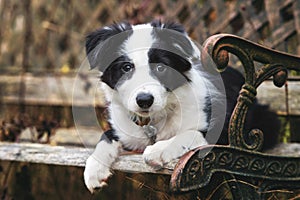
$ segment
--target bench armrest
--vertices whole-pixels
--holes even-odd
[[[253,142],[250,144],[246,143],[244,136],[244,124],[248,108],[253,102],[257,93],[256,90],[261,83],[267,79],[273,76],[273,81],[275,86],[280,87],[284,85],[287,79],[288,74],[287,70],[290,69],[300,71],[300,58],[289,54],[270,49],[237,36],[226,34],[218,34],[208,38],[203,45],[202,58],[203,65],[208,65],[211,59],[215,62],[218,70],[221,71],[227,67],[229,60],[229,52],[237,56],[241,62],[244,69],[245,77],[245,83],[242,88],[236,105],[230,120],[229,127],[229,146],[239,147],[248,150],[260,151],[262,149],[263,141],[263,134],[261,130],[256,129],[252,130],[248,133]],[[254,62],[262,63],[262,66],[257,70],[255,67]]]

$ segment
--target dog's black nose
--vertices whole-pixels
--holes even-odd
[[[154,98],[152,94],[146,93],[141,93],[137,95],[136,100],[137,103],[140,108],[146,109],[150,108],[154,101]]]

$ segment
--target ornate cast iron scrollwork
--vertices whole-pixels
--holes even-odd
[[[254,102],[257,87],[265,80],[273,76],[273,81],[275,86],[279,87],[283,86],[287,78],[287,69],[299,69],[300,58],[273,50],[266,48],[262,46],[236,36],[227,34],[221,34],[210,37],[206,42],[205,41],[203,50],[208,53],[202,53],[202,61],[204,65],[208,62],[210,55],[220,71],[225,69],[229,60],[229,52],[237,56],[240,60],[243,66],[245,73],[245,83],[241,90],[236,106],[230,121],[229,130],[229,142],[231,146],[240,147],[244,149],[251,150],[260,151],[263,143],[263,132],[257,129],[251,131],[247,134],[251,138],[252,144],[246,143],[244,131],[244,124],[248,108]],[[254,65],[254,60],[263,64],[263,65],[257,72]]]
[[[200,147],[190,152],[180,160],[185,167],[180,170],[175,170],[171,178],[171,188],[175,191],[187,191],[201,188],[207,185],[215,172],[223,172],[235,175],[248,176],[246,177],[259,178],[268,181],[277,181],[276,185],[281,181],[288,181],[292,182],[295,181],[300,182],[300,159],[296,157],[289,157],[266,155],[262,153],[245,150],[236,147],[224,146],[219,146],[210,146]]]

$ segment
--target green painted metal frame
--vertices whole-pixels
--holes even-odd
[[[284,85],[287,79],[288,74],[288,70],[295,70],[300,71],[300,58],[292,55],[270,49],[242,38],[233,35],[225,34],[218,34],[207,39],[203,46],[202,59],[203,65],[207,65],[211,58],[216,64],[219,71],[224,70],[227,66],[229,59],[229,53],[236,55],[240,60],[244,68],[245,74],[245,83],[242,88],[236,105],[229,124],[229,145],[225,146],[215,145],[200,147],[188,153],[180,159],[172,175],[170,186],[172,191],[183,192],[199,189],[204,187],[209,184],[212,176],[216,172],[221,173],[230,174],[251,179],[256,179],[265,180],[264,189],[281,188],[300,188],[300,157],[288,157],[271,155],[261,152],[263,141],[263,132],[257,129],[250,131],[249,136],[253,139],[251,144],[247,143],[245,139],[244,128],[245,118],[249,107],[255,99],[257,87],[265,80],[272,77],[275,86],[280,87]],[[257,70],[253,62],[258,62],[263,65]]]

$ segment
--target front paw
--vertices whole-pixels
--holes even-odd
[[[88,188],[91,193],[92,193],[97,189],[99,189],[107,185],[107,181],[108,179],[112,174],[110,171],[110,170],[109,166],[105,165],[94,157],[92,154],[87,160],[84,172],[84,179],[86,187]]]
[[[188,151],[182,147],[178,146],[170,146],[168,142],[166,141],[159,141],[153,145],[147,146],[143,154],[143,158],[146,163],[154,168],[154,169],[158,170],[162,168],[165,164],[170,162],[178,158]]]

